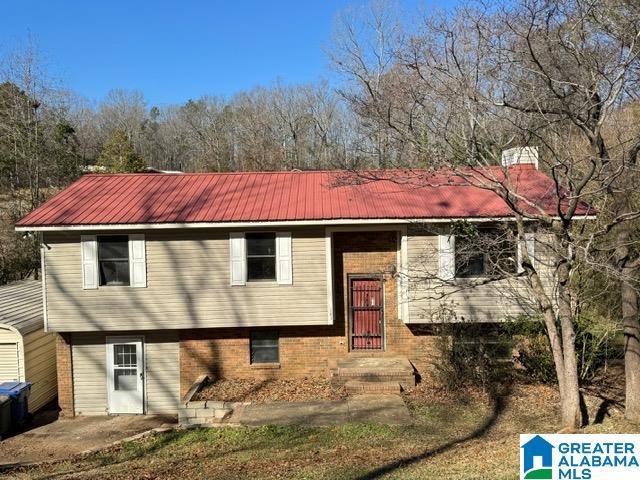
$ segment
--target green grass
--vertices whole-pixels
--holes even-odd
[[[483,399],[413,399],[408,403],[416,422],[413,426],[398,427],[372,424],[349,424],[325,428],[299,427],[223,428],[174,431],[153,436],[79,460],[63,462],[12,473],[19,478],[107,478],[111,480],[123,478],[166,479],[202,478],[229,479],[357,479],[374,478],[397,479],[514,479],[518,477],[519,447],[519,433],[552,432],[557,430],[554,392],[543,387],[523,387],[510,397],[504,409],[496,415],[492,404]],[[601,424],[588,427],[587,432],[640,432],[639,428],[627,425],[618,414]]]

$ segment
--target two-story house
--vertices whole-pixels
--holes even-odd
[[[459,321],[494,322],[527,312],[526,296],[507,295],[506,280],[466,289],[455,289],[444,299],[428,292],[486,273],[490,252],[480,252],[462,273],[456,266],[456,244],[449,227],[454,220],[465,220],[485,227],[514,220],[511,209],[492,191],[474,186],[446,172],[377,172],[375,182],[338,171],[86,175],[18,222],[17,230],[42,234],[45,329],[58,332],[57,353],[60,404],[64,414],[175,413],[180,397],[200,374],[229,378],[326,376],[333,361],[353,355],[407,357],[419,373],[426,374],[434,354],[434,337],[422,326],[438,320],[437,310],[445,301]],[[537,169],[537,155],[533,149],[508,168],[510,181],[522,195],[551,213],[559,208],[553,181]],[[510,259],[516,272],[520,247],[535,251],[534,229],[528,237],[497,253]],[[505,177],[502,167],[486,169],[495,178]]]

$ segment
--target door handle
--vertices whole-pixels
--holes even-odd
[[[145,379],[144,378],[144,373],[142,372],[141,371],[139,375],[141,380]]]

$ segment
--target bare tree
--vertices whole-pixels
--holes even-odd
[[[107,138],[117,129],[124,131],[134,144],[138,145],[140,141],[142,128],[145,121],[148,117],[147,107],[146,102],[142,93],[138,91],[132,91],[121,89],[114,89],[109,91],[99,107],[99,114],[98,119],[103,141]]]
[[[562,425],[573,428],[583,422],[576,360],[574,323],[581,300],[576,284],[576,272],[583,268],[603,268],[623,284],[622,297],[627,345],[627,417],[637,419],[638,385],[638,344],[636,239],[629,232],[640,211],[630,188],[637,176],[638,132],[626,137],[605,136],[604,129],[612,126],[614,114],[629,106],[637,94],[639,19],[635,3],[611,0],[524,0],[487,5],[477,2],[464,5],[451,14],[425,15],[421,29],[398,40],[393,47],[394,61],[381,64],[374,53],[372,62],[366,42],[347,28],[346,55],[335,60],[339,69],[351,76],[356,87],[344,96],[364,121],[386,126],[387,133],[407,143],[412,154],[430,167],[445,166],[453,169],[453,176],[499,195],[514,213],[516,237],[522,242],[531,222],[549,233],[549,245],[554,259],[552,289],[545,288],[540,267],[522,248],[522,270],[517,274],[526,279],[540,314],[544,320],[555,364],[561,400]],[[553,211],[520,194],[518,181],[509,168],[487,168],[498,164],[499,152],[512,145],[535,145],[541,150],[540,167],[553,179]],[[590,224],[582,219],[590,204],[598,207],[602,225]],[[602,252],[611,232],[617,232],[613,246],[616,262]],[[434,182],[428,174],[413,172],[406,175],[414,182]],[[389,38],[388,34],[377,31],[376,38]],[[382,29],[384,25],[374,21],[375,28]]]
[[[0,59],[0,284],[39,273],[38,239],[18,237],[13,231],[12,225],[13,221],[39,205],[60,186],[75,178],[78,173],[77,137],[68,117],[68,93],[61,89],[47,74],[45,66],[34,43],[30,41],[24,48],[7,54]]]
[[[346,86],[338,91],[348,103],[353,112],[359,117],[360,125],[366,132],[366,141],[356,145],[361,148],[363,156],[375,158],[378,167],[383,168],[401,162],[403,140],[395,134],[390,121],[391,107],[388,101],[389,76],[393,76],[397,58],[397,47],[404,41],[399,18],[399,5],[378,1],[372,3],[367,7],[346,10],[338,19],[333,48],[329,52],[329,56],[338,72],[342,73],[346,80]]]

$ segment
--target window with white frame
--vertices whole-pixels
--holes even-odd
[[[231,285],[245,285],[249,282],[274,281],[281,285],[293,285],[293,272],[291,232],[229,232],[229,278]]]
[[[465,234],[455,236],[455,278],[498,277],[518,272],[518,246],[514,233],[507,228],[489,227],[482,227],[470,231]]]
[[[143,288],[147,287],[146,272],[146,251],[144,234],[131,234],[127,235],[81,235],[82,289],[96,289],[100,287],[117,286],[127,286],[135,288]]]
[[[122,286],[128,286],[130,282],[129,249],[129,239],[127,235],[111,235],[107,236],[98,236],[98,254],[99,286],[109,286],[113,285]]]
[[[261,232],[257,233],[249,233],[245,234],[246,242],[247,276],[247,281],[253,281],[276,280],[276,236],[274,232]]]

